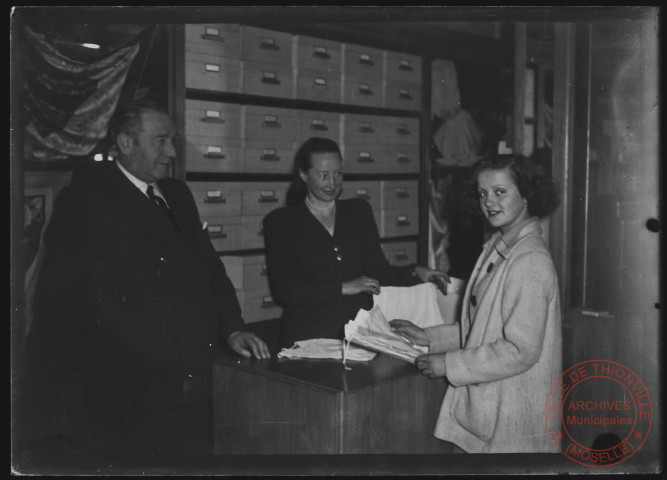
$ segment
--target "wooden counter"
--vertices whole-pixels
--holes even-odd
[[[272,359],[262,361],[243,359],[231,352],[223,354],[214,364],[215,454],[329,454],[450,453],[449,446],[432,436],[446,387],[446,380],[430,380],[421,375],[415,365],[381,354],[370,362],[348,362],[349,371],[337,360],[302,360],[278,359],[272,350]]]

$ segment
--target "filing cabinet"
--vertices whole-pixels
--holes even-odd
[[[242,185],[242,211],[243,215],[252,216],[259,216],[263,217],[271,211],[285,204],[286,193],[289,185],[284,182],[249,182]],[[241,188],[241,184],[236,184],[237,188]]]
[[[222,256],[221,259],[232,283],[236,289],[252,290],[263,289],[268,290],[269,286],[266,259],[264,255],[235,256]]]
[[[292,98],[293,94],[293,71],[289,65],[250,61],[243,61],[243,85],[242,92],[248,94],[272,97]]]
[[[238,250],[242,244],[242,217],[238,216],[200,216],[201,221],[208,225],[206,230],[213,246],[216,251]]]
[[[346,181],[343,183],[343,187],[340,198],[343,199],[359,198],[368,201],[375,212],[381,210],[381,198],[382,190],[380,181],[354,181]]]
[[[388,210],[417,209],[419,205],[419,190],[418,181],[414,180],[407,180],[387,181],[385,180],[381,182],[381,210]]]
[[[195,135],[197,136],[231,138],[237,140],[241,138],[241,107],[237,104],[186,99],[185,108],[185,130],[186,136]]]
[[[249,105],[242,108],[245,126],[245,139],[248,141],[263,140],[267,141],[272,140],[288,142],[293,142],[295,139],[295,115],[294,110],[281,108],[275,108],[260,106]]]
[[[361,174],[374,174],[387,173],[386,163],[387,157],[386,147],[380,144],[350,145],[344,144],[344,170],[346,173]]]
[[[242,192],[241,187],[238,183],[226,182],[186,182],[191,191],[201,217],[218,216],[240,216],[242,213]]]
[[[387,144],[412,146],[417,149],[419,148],[419,120],[415,118],[393,117],[385,117],[382,126],[382,134],[383,142]]]
[[[342,69],[342,45],[337,42],[306,36],[299,35],[293,36],[294,60],[293,64],[298,74],[303,71],[329,72],[332,76],[336,76],[340,80]]]
[[[297,147],[306,140],[311,137],[322,137],[331,139],[340,144],[341,128],[341,115],[337,113],[319,111],[297,110],[295,113]]]
[[[191,89],[198,89],[219,92],[240,92],[242,73],[241,62],[237,59],[232,59],[213,55],[206,53],[185,51],[185,87]]]
[[[240,25],[236,24],[185,24],[185,45],[186,51],[193,52],[197,52],[222,57],[239,60],[241,59],[241,48]]]
[[[371,115],[349,114],[342,114],[342,131],[343,129],[342,143],[346,145],[359,145],[380,144],[384,142],[387,117]]]
[[[387,145],[384,150],[384,157],[383,173],[419,173],[419,152],[418,148],[412,147],[408,147]]]
[[[417,111],[421,110],[421,87],[419,84],[407,82],[386,80],[384,91],[384,108],[399,109]]]
[[[279,318],[282,313],[282,308],[276,303],[268,289],[259,289],[255,290],[236,290],[237,297],[241,306],[243,318],[246,323],[252,323]]]
[[[408,209],[382,210],[381,233],[381,237],[389,238],[394,237],[414,235],[418,233],[418,208],[410,208]]]
[[[243,165],[243,154],[242,141],[238,139],[223,138],[216,136],[210,137],[206,137],[194,135],[189,135],[186,139],[186,154],[187,170],[194,172],[237,172],[242,171]]]
[[[411,83],[421,85],[422,60],[419,56],[389,51],[385,51],[385,73],[384,78],[390,81],[410,82]]]
[[[269,64],[275,64],[287,66],[291,66],[292,58],[292,35],[288,33],[250,26],[241,25],[241,55],[243,60]]]
[[[247,140],[244,150],[244,160],[243,171],[249,173],[268,173],[285,174],[290,173],[293,165],[293,158],[295,151],[294,146],[294,142],[287,142],[276,140],[272,141],[254,140]]]
[[[382,83],[384,63],[382,50],[358,45],[344,43],[342,48],[343,58],[343,64],[342,103],[359,106],[382,107],[383,99]]]
[[[413,241],[411,242],[389,242],[381,243],[381,246],[388,262],[393,265],[403,266],[410,264],[417,263],[417,243]]]

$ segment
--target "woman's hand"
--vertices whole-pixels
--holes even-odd
[[[448,274],[444,272],[438,270],[434,270],[420,266],[415,267],[415,273],[420,279],[423,283],[430,282],[435,283],[438,288],[445,294],[447,293],[447,284],[451,282]]]
[[[352,295],[360,293],[380,294],[380,285],[379,281],[366,276],[362,276],[347,282],[343,282],[342,287],[342,295]]]
[[[435,354],[427,354],[417,357],[415,362],[421,373],[431,379],[442,378],[446,376],[446,372],[445,353],[439,353]]]
[[[395,319],[388,322],[390,323],[391,330],[416,345],[423,346],[429,346],[429,340],[425,330],[415,325],[411,322],[407,320]]]

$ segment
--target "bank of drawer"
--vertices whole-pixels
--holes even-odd
[[[419,153],[418,149],[410,148],[396,148],[392,146],[385,146],[385,154],[384,173],[419,173]]]
[[[296,120],[294,110],[288,109],[249,105],[242,107],[242,114],[244,118],[245,128],[245,138],[247,142],[258,141],[294,141],[296,137],[295,132],[296,129],[295,124]]]
[[[292,35],[289,33],[279,32],[271,30],[247,26],[241,26],[241,53],[243,60],[249,61],[270,63],[274,64],[283,65],[291,68],[292,56]]]
[[[241,59],[240,34],[240,26],[237,24],[185,24],[185,51],[204,53],[221,57],[226,57],[236,59]]]
[[[342,141],[345,144],[356,145],[371,144],[381,144],[384,140],[386,118],[381,116],[350,114],[342,114],[342,128],[343,132]]]
[[[237,139],[241,138],[241,105],[235,104],[185,99],[185,127],[186,135],[196,135],[212,137],[234,138]]]
[[[343,54],[343,74],[345,78],[357,78],[380,79],[383,77],[383,51],[378,49],[352,44],[343,44],[342,50]]]
[[[241,172],[243,167],[243,152],[241,140],[216,137],[202,137],[191,135],[187,137],[186,154],[186,170],[200,172]]]
[[[381,79],[357,78],[352,78],[344,77],[341,88],[342,92],[341,101],[345,104],[358,106],[377,107],[382,107],[383,103],[383,98],[382,83]]]
[[[381,181],[346,181],[345,180],[340,198],[343,199],[359,198],[369,202],[373,210],[379,211],[381,208]]]
[[[242,185],[243,189],[242,198],[242,214],[251,216],[256,215],[264,216],[271,211],[277,208],[285,205],[286,194],[289,184],[285,182],[247,182]]]
[[[216,251],[237,250],[243,248],[242,237],[242,217],[238,216],[200,216],[202,222],[207,222],[207,232],[212,244]]]
[[[421,85],[413,83],[405,82],[391,81],[387,80],[385,83],[384,94],[384,108],[401,109],[415,111],[421,110]]]
[[[242,243],[240,248],[245,249],[256,249],[265,248],[262,222],[264,217],[262,216],[247,216],[245,214],[242,218],[241,233],[241,241]]]
[[[270,290],[266,289],[256,289],[252,290],[237,290],[237,297],[242,308],[242,314],[246,324],[267,320],[280,318],[282,312],[282,308],[275,301],[271,295]]]
[[[290,173],[292,168],[294,153],[294,142],[269,141],[247,140],[244,150],[244,159],[243,168],[245,173]]]
[[[418,234],[418,208],[412,209],[388,210],[382,210],[382,224],[381,237],[385,238]]]
[[[384,252],[386,258],[390,264],[400,266],[417,263],[417,242],[397,242],[395,243],[381,243],[381,246]]]
[[[185,83],[187,88],[221,92],[232,92],[237,93],[241,92],[241,62],[236,59],[232,59],[221,57],[217,57],[213,55],[186,51],[185,54],[186,63],[185,74]]]
[[[293,64],[299,73],[303,70],[312,70],[322,72],[327,72],[340,78],[342,71],[342,43],[301,35],[295,35],[293,38],[293,56],[294,60]]]
[[[243,85],[242,89],[243,93],[255,95],[285,98],[293,98],[293,71],[289,64],[275,64],[263,62],[243,61]]]
[[[386,162],[387,164],[387,153],[385,148],[381,144],[374,143],[362,145],[344,145],[344,167],[345,173],[387,173]]]
[[[302,69],[298,71],[294,81],[295,87],[294,98],[304,100],[308,100],[335,103],[340,103],[341,93],[341,79],[339,75],[326,72]]]
[[[296,138],[298,145],[311,137],[322,137],[331,139],[339,143],[341,142],[340,134],[341,114],[319,111],[295,110],[296,134]]]
[[[241,187],[238,183],[226,182],[187,182],[195,200],[200,216],[238,216],[242,215],[241,202]]]
[[[419,147],[419,119],[415,118],[389,117],[384,117],[382,127],[383,142],[387,144],[411,146],[418,149]]]
[[[251,255],[247,256],[222,256],[221,259],[225,267],[228,276],[236,289],[248,290],[261,289],[268,290],[269,286],[266,259],[264,255]]]
[[[418,208],[419,200],[418,195],[419,193],[418,180],[399,180],[385,181],[381,182],[381,189],[382,193],[381,198],[381,209],[386,210],[403,209]]]
[[[422,70],[421,57],[413,55],[403,54],[396,52],[385,51],[385,76],[386,80],[391,81],[395,80],[414,83],[421,84],[421,76]]]

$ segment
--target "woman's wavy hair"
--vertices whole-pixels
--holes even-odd
[[[292,170],[292,180],[286,196],[286,201],[287,205],[295,205],[304,199],[307,194],[307,186],[300,176],[300,172],[308,172],[312,167],[311,157],[315,154],[324,153],[333,153],[337,154],[342,158],[340,147],[336,142],[328,138],[316,137],[311,137],[303,143],[296,153]]]
[[[537,174],[531,161],[525,156],[518,154],[498,154],[481,159],[472,166],[472,174],[466,189],[469,200],[475,202],[477,211],[481,213],[477,183],[478,176],[481,172],[489,170],[508,170],[522,197],[526,199],[529,215],[541,218],[551,215],[558,207],[560,203],[560,196],[558,190],[551,180],[545,176]]]

